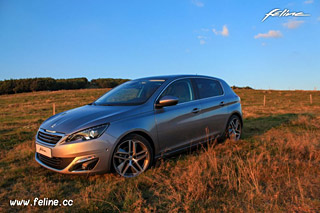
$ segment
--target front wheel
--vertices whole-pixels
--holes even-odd
[[[242,132],[242,125],[239,117],[235,115],[234,115],[232,116],[231,116],[228,122],[227,128],[225,134],[225,138],[229,138],[231,140],[236,141],[240,140],[240,139]]]
[[[124,177],[135,177],[137,176],[146,170],[152,165],[153,157],[153,152],[151,147],[148,141],[143,137],[136,134],[127,136],[121,140],[119,144],[116,148],[112,158],[113,162],[113,166],[116,172],[120,175]]]

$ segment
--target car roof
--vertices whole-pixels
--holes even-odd
[[[210,76],[189,74],[178,74],[174,75],[169,75],[157,76],[153,76],[141,78],[138,78],[142,80],[155,79],[163,79],[168,80],[168,79],[172,80],[185,77],[195,77],[210,78],[220,80],[219,78],[212,77]]]

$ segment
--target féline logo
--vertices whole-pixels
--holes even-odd
[[[39,151],[41,151],[46,153],[47,151],[44,149],[40,147]]]
[[[261,22],[264,22],[269,16],[276,17],[274,16],[283,17],[292,16],[299,17],[303,17],[310,16],[310,14],[305,14],[305,13],[301,11],[302,12],[290,12],[289,9],[287,9],[281,10],[277,8],[272,10],[269,13],[265,14],[265,16],[262,20]]]

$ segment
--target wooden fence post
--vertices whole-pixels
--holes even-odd
[[[264,100],[263,105],[266,106],[266,95],[264,95]]]
[[[55,115],[55,103],[53,103],[53,115]]]
[[[310,104],[312,104],[312,94],[310,94]]]

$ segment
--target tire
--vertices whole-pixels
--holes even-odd
[[[136,134],[132,134],[123,138],[119,143],[114,151],[112,158],[112,163],[114,171],[121,176],[128,178],[131,177],[135,177],[139,175],[145,171],[150,168],[153,162],[153,151],[147,139],[140,135]]]
[[[236,141],[240,140],[242,133],[242,124],[240,119],[239,116],[235,115],[233,115],[229,118],[226,129],[224,133],[224,134],[221,139],[223,140],[228,139],[233,140],[231,141]]]

